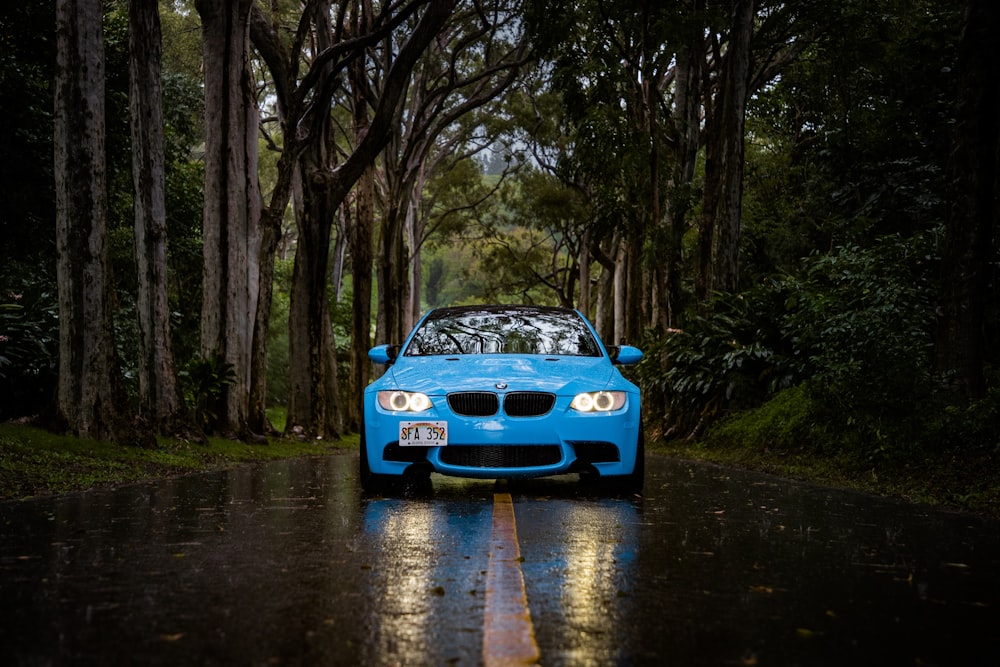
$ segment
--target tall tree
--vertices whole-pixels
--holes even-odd
[[[98,0],[58,0],[56,7],[56,63],[54,145],[55,161],[57,240],[57,270],[59,294],[60,354],[56,418],[76,436],[124,442],[130,437],[130,417],[116,355],[112,314],[112,287],[108,248],[108,222],[105,157],[105,80],[102,3]]]
[[[693,177],[693,158],[698,146],[698,132],[679,123],[698,119],[696,112],[700,107],[700,80],[691,77],[692,63],[703,59],[704,26],[697,2],[660,3],[643,0],[613,3],[596,0],[569,5],[544,0],[536,1],[530,17],[544,56],[555,62],[553,86],[563,94],[568,130],[575,139],[556,172],[588,197],[594,213],[588,229],[589,253],[604,268],[596,318],[608,340],[638,339],[654,319],[669,322],[680,301],[681,242],[687,214],[690,182],[681,182],[677,176]],[[684,88],[677,88],[676,63],[686,56]],[[672,112],[671,93],[685,104],[683,112]]]
[[[170,431],[180,426],[183,404],[178,383],[171,341],[167,262],[167,237],[165,199],[165,168],[163,97],[161,81],[161,35],[158,6],[143,0],[129,0],[129,44],[131,124],[133,159],[135,249],[138,281],[139,357],[139,413],[156,431]]]
[[[717,35],[713,42],[713,62],[720,63],[719,84],[713,97],[709,89],[705,95],[706,119],[706,157],[705,182],[699,243],[698,297],[703,300],[714,291],[735,292],[738,288],[738,265],[744,162],[744,132],[746,107],[751,76],[751,40],[754,24],[754,0],[734,0],[731,5],[725,48]]]
[[[496,98],[512,84],[519,68],[527,62],[528,46],[525,33],[520,28],[520,1],[500,0],[492,3],[481,2],[462,5],[451,17],[447,27],[423,55],[408,84],[406,95],[384,153],[383,166],[386,194],[380,232],[379,299],[377,338],[379,342],[401,342],[412,321],[411,266],[420,250],[414,234],[414,226],[418,224],[419,186],[428,173],[429,161],[439,161],[449,152],[456,150],[458,142],[440,142],[443,133],[462,127],[458,122]],[[488,122],[483,118],[481,123],[464,123],[467,138],[470,130]],[[444,150],[435,159],[432,154],[439,148]]]
[[[455,5],[455,0],[428,0],[415,24],[397,50],[394,41],[386,40],[388,50],[383,55],[391,64],[386,71],[385,77],[377,98],[369,101],[373,106],[368,131],[345,159],[334,169],[318,164],[304,172],[306,178],[315,179],[326,187],[322,198],[331,213],[339,209],[364,173],[375,161],[389,139],[411,74],[420,56],[446,23]],[[308,372],[292,378],[293,385],[297,382],[308,382],[318,389],[321,384],[330,381],[328,374],[334,372],[334,365],[313,357],[308,366]],[[295,411],[289,410],[289,423],[299,425],[306,433],[315,433],[324,427],[312,420],[313,415],[305,411],[306,405]],[[322,275],[310,275],[305,271],[298,278],[314,286],[326,285],[326,264],[314,263],[311,271],[323,271]],[[298,320],[290,323],[290,337],[317,330],[316,326],[329,326],[328,320],[314,325]],[[315,320],[326,316],[314,309],[306,314],[307,318]],[[317,216],[315,220],[328,226],[332,223],[332,215],[324,219]],[[338,396],[318,393],[314,390],[314,395],[325,395],[327,400],[339,400]],[[330,78],[324,78],[324,84],[329,87],[334,83]],[[328,360],[333,350],[327,349]],[[423,3],[411,3],[411,8]],[[291,360],[294,369],[296,362]]]
[[[982,397],[985,390],[984,376],[986,313],[990,297],[996,298],[996,237],[1000,216],[1000,51],[1000,5],[989,0],[969,0],[959,51],[960,83],[953,153],[951,158],[952,200],[946,227],[935,354],[937,369],[952,374],[955,384],[970,398]]]
[[[257,180],[257,144],[258,114],[249,64],[249,17],[254,0],[196,0],[195,4],[202,21],[205,86],[205,181],[203,298],[201,324],[201,353],[204,360],[224,363],[233,370],[233,381],[224,388],[221,401],[215,410],[218,431],[241,437],[247,436],[251,377],[251,353],[259,289],[260,220],[262,203]]]
[[[254,39],[273,75],[279,104],[284,106],[282,125],[285,147],[279,166],[299,173],[288,177],[289,186],[297,179],[302,183],[303,199],[296,216],[299,235],[292,291],[299,306],[292,306],[289,325],[291,382],[294,399],[290,404],[286,428],[313,435],[336,435],[340,401],[335,388],[335,361],[327,299],[330,228],[358,180],[375,161],[389,137],[412,69],[423,51],[448,19],[456,0],[412,0],[382,5],[363,34],[344,36],[345,15],[354,0],[344,0],[335,10],[336,20],[329,20],[330,0],[314,0],[307,5],[288,53],[273,47],[281,43],[272,24],[254,19]],[[397,30],[406,35],[389,43],[391,64],[384,74],[381,87],[364,100],[371,107],[368,129],[356,144],[340,152],[349,136],[334,136],[330,115],[334,95],[340,90],[343,73],[357,55]],[[285,203],[272,200],[268,210],[283,210]],[[300,58],[309,63],[307,71],[299,74]],[[310,52],[303,47],[308,37],[314,40]]]
[[[362,429],[364,388],[369,382],[371,367],[366,354],[371,344],[372,298],[373,285],[375,210],[376,189],[375,184],[375,165],[370,165],[360,177],[354,191],[348,230],[348,239],[352,270],[352,314],[349,394],[357,398],[346,409],[347,426],[354,430]],[[366,101],[373,94],[365,70],[365,61],[359,58],[352,62],[349,71],[354,146],[359,145],[369,131],[371,110]],[[361,0],[352,7],[350,22],[352,33],[357,36],[370,32],[373,15],[371,0]]]
[[[683,305],[682,287],[684,268],[683,245],[682,240],[687,230],[692,206],[692,192],[701,140],[702,100],[701,95],[701,75],[704,67],[705,39],[703,26],[706,0],[689,0],[683,4],[683,13],[678,22],[676,55],[673,76],[673,101],[665,131],[667,145],[674,148],[674,160],[667,159],[663,214],[661,229],[663,262],[657,262],[655,282],[659,296],[654,323],[661,332],[678,325],[682,319]]]
[[[333,122],[329,111],[336,82],[329,76],[335,65],[328,62],[318,69],[319,83],[313,102],[319,111],[306,117],[309,142],[303,147],[297,166],[297,181],[301,186],[301,201],[296,213],[296,227],[298,234],[291,287],[290,306],[290,341],[289,355],[291,379],[287,422],[317,437],[339,437],[342,428],[334,341],[328,297],[330,248],[333,223],[341,202],[332,200],[328,181],[334,160]],[[315,46],[318,52],[327,51],[335,40],[330,18],[329,0],[312,3]]]

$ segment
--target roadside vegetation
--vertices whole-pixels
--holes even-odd
[[[749,414],[725,423],[702,440],[648,440],[649,451],[673,457],[753,470],[795,480],[878,495],[950,510],[1000,517],[1000,468],[995,450],[921,452],[909,459],[874,461],[844,453],[817,454],[810,441],[803,440],[790,446],[779,441],[755,442],[750,434],[759,425],[760,415]],[[766,431],[774,425],[767,424]]]
[[[124,447],[112,443],[54,434],[47,430],[27,425],[0,423],[0,500],[24,500],[38,497],[114,487],[176,476],[229,468],[248,463],[297,457],[318,456],[357,449],[357,436],[352,436],[334,441],[289,438],[273,439],[265,443],[250,444],[230,439],[213,437],[200,442],[162,438],[152,448]]]
[[[785,413],[786,406],[770,405],[767,409],[727,420],[701,441],[666,439],[654,432],[647,440],[650,455],[663,455],[755,470],[789,478],[979,514],[1000,516],[1000,473],[993,452],[981,451],[960,457],[945,452],[897,462],[861,460],[847,455],[818,455],[806,440],[788,440],[773,432],[796,417]],[[160,439],[155,448],[125,447],[110,443],[58,435],[37,427],[10,423],[0,424],[0,501],[18,501],[153,481],[176,476],[208,472],[264,461],[357,452],[358,438],[356,434],[332,441],[272,438],[265,444],[250,444],[226,438],[210,438],[201,443],[175,439]],[[803,436],[793,424],[784,435]]]
[[[668,452],[934,504],[1000,514],[1000,381],[988,375],[983,397],[973,401],[961,401],[942,374],[932,370],[934,286],[923,267],[935,257],[929,241],[888,237],[866,248],[851,246],[805,259],[800,274],[771,278],[733,298],[718,298],[714,311],[690,318],[685,329],[675,330],[652,345],[650,358],[639,366],[636,380],[653,396],[663,396],[663,403],[647,404],[646,424],[655,425]]]

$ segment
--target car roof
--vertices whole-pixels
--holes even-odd
[[[441,319],[453,316],[474,313],[486,315],[493,314],[517,314],[521,315],[542,314],[561,314],[578,316],[575,310],[568,308],[555,306],[487,304],[488,305],[469,305],[435,308],[428,313],[427,319]]]

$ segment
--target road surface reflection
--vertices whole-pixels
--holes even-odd
[[[363,501],[364,560],[358,575],[363,582],[364,606],[357,611],[370,631],[368,639],[360,649],[359,664],[477,664],[481,652],[491,510],[490,496],[477,497],[474,492],[472,498],[424,499],[376,499]]]
[[[500,487],[512,500],[530,616],[543,665],[1000,665],[1000,522],[650,455],[645,498],[602,498],[568,476],[509,485],[435,477],[430,492],[410,497],[362,498],[356,480],[357,454],[347,453],[324,458],[276,463],[101,492],[0,505],[0,665],[90,664],[95,665],[477,665],[483,663],[484,617],[494,495]]]

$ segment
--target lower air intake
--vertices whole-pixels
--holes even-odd
[[[463,467],[487,469],[502,468],[527,468],[540,467],[558,464],[562,457],[560,448],[556,446],[518,446],[512,445],[466,446],[450,445],[441,449],[441,461],[446,464]]]

